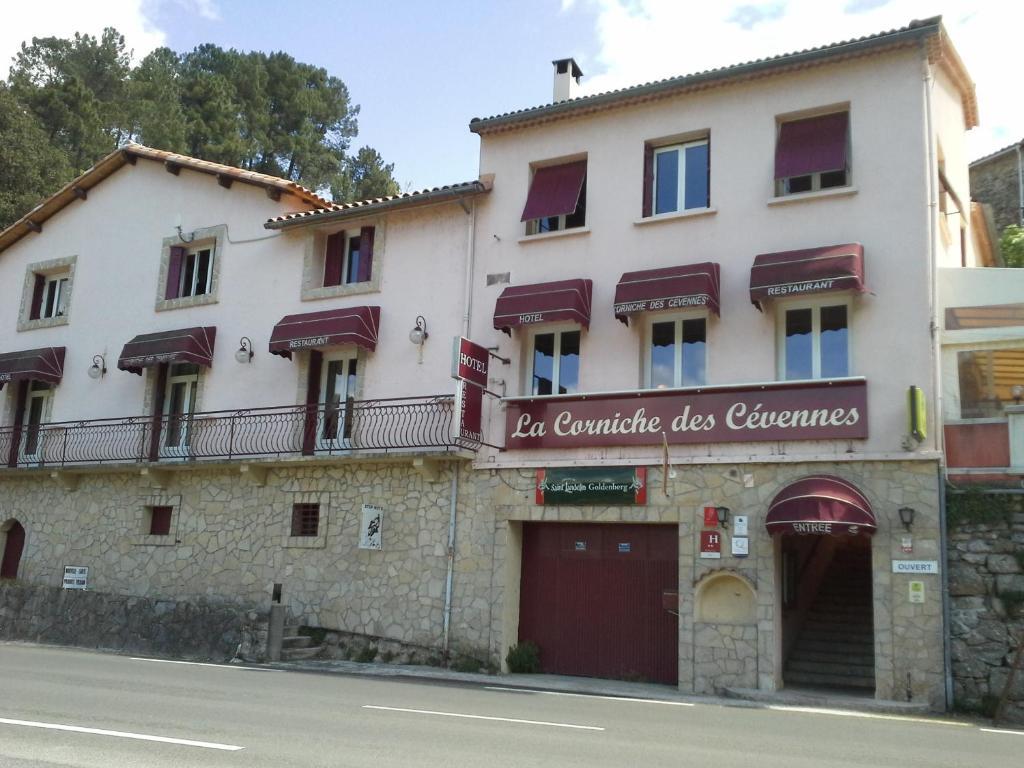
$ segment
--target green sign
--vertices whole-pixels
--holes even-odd
[[[647,501],[647,476],[646,467],[609,467],[605,468],[554,468],[537,470],[536,503],[542,505],[586,505],[605,504],[628,505],[645,505]]]

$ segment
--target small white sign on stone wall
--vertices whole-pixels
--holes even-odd
[[[363,549],[382,550],[382,540],[381,536],[383,509],[374,505],[364,504],[362,508],[362,521],[360,533],[359,548]]]
[[[893,573],[902,574],[937,574],[939,570],[937,561],[909,560],[892,560]]]
[[[64,566],[64,570],[62,586],[65,589],[74,589],[83,590],[87,589],[88,579],[88,566]]]

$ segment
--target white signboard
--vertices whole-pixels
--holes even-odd
[[[372,505],[364,504],[362,508],[362,522],[360,532],[359,548],[363,549],[382,550],[381,530],[382,526],[383,509]]]
[[[894,560],[892,563],[892,572],[899,574],[939,574],[938,561]]]
[[[88,567],[84,566],[65,566],[64,570],[62,587],[65,589],[74,589],[83,590],[87,589],[88,575]]]
[[[745,537],[748,535],[748,515],[737,515],[733,517],[734,531],[734,536]]]
[[[925,585],[923,581],[911,581],[909,584],[909,602],[913,604],[923,604],[925,601]]]
[[[747,557],[749,553],[749,539],[746,537],[738,537],[734,536],[731,541],[731,547],[732,555],[738,557]]]

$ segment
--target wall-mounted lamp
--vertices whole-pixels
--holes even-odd
[[[1015,404],[1019,405],[1024,394],[1024,385],[1016,384],[1011,387],[1011,395],[1015,402]]]
[[[426,327],[426,322],[424,316],[417,316],[415,322],[415,326],[409,333],[409,339],[414,345],[421,346],[429,336]]]
[[[915,516],[915,509],[908,507],[901,507],[898,511],[901,523],[909,533],[910,532]]]
[[[105,364],[105,358],[101,355],[95,355],[92,359],[92,365],[88,370],[88,374],[90,378],[97,380],[104,376],[107,371]]]
[[[727,528],[730,511],[728,507],[721,506],[716,508],[716,512],[719,525],[723,528]]]
[[[251,361],[254,356],[253,346],[251,341],[246,335],[240,338],[240,347],[235,353],[235,357],[236,361],[242,364],[252,363]]]

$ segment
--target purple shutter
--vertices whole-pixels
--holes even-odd
[[[345,252],[346,238],[344,230],[332,234],[327,237],[325,250],[324,287],[342,285],[342,271]]]
[[[8,462],[8,467],[16,467],[18,463],[22,434],[22,430],[27,402],[29,384],[28,380],[17,381],[17,388],[11,441],[9,449]]]
[[[775,179],[780,179],[806,175],[814,173],[843,170],[847,167],[847,154],[848,112],[839,112],[810,118],[783,123],[780,127],[777,142],[775,160]]]
[[[154,462],[159,461],[161,439],[163,428],[163,412],[167,383],[169,363],[160,363],[157,368],[153,402],[153,411],[151,423],[151,438],[149,448],[149,461]]]
[[[302,451],[304,455],[313,455],[315,450],[317,433],[319,423],[320,403],[320,383],[322,367],[322,353],[313,349],[310,353],[303,438]]]
[[[44,292],[45,288],[45,276],[38,273],[34,275],[34,281],[32,298],[29,319],[34,320],[40,319]]]
[[[186,251],[184,247],[172,246],[170,250],[168,266],[167,281],[165,288],[165,300],[171,300],[179,297],[180,284],[182,267]]]
[[[375,229],[373,226],[365,226],[361,228],[360,241],[360,258],[358,267],[357,282],[366,282],[370,280],[372,276],[372,264]]]
[[[642,216],[647,217],[651,216],[653,212],[654,158],[654,148],[646,144],[644,154],[643,177],[643,201]]]
[[[536,219],[570,214],[574,212],[579,204],[587,169],[587,161],[583,160],[562,165],[541,167],[535,171],[521,220],[525,222]]]

